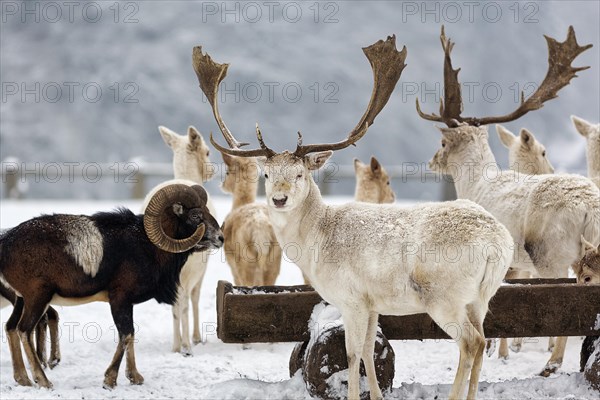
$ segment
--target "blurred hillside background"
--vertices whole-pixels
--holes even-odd
[[[549,158],[557,170],[585,173],[585,141],[573,129],[569,117],[572,113],[594,122],[600,121],[600,5],[599,1],[481,2],[319,1],[298,2],[102,1],[89,2],[1,1],[0,78],[3,87],[0,105],[0,156],[3,172],[15,165],[33,167],[24,189],[28,198],[130,198],[133,179],[146,163],[170,163],[172,154],[158,134],[157,125],[164,125],[182,134],[192,124],[207,138],[211,131],[221,138],[209,106],[201,92],[191,64],[192,46],[201,45],[216,61],[230,63],[229,74],[221,88],[221,114],[238,139],[255,144],[254,125],[258,120],[267,143],[276,150],[294,149],[298,129],[303,132],[305,143],[341,140],[355,125],[369,101],[372,84],[370,67],[360,48],[396,33],[398,48],[408,47],[407,66],[391,99],[359,146],[336,153],[332,161],[341,168],[350,167],[355,156],[366,162],[374,154],[386,166],[395,165],[412,172],[417,165],[425,175],[425,164],[439,147],[439,135],[431,122],[420,119],[414,109],[417,96],[426,112],[438,111],[442,85],[443,55],[439,41],[440,25],[445,24],[447,35],[457,43],[453,52],[454,65],[461,68],[459,79],[463,83],[464,115],[501,115],[516,109],[521,88],[528,94],[542,81],[547,69],[547,48],[544,33],[563,42],[570,24],[575,27],[578,43],[595,45],[576,60],[574,66],[591,66],[542,108],[506,126],[514,132],[526,126],[547,146]],[[395,181],[393,185],[398,197],[426,199],[439,197],[431,186]],[[491,125],[489,141],[501,167],[507,165],[507,154]],[[352,194],[354,182],[350,180],[331,186],[332,194]],[[81,172],[69,174],[69,165],[77,165],[93,176],[81,179]],[[207,188],[217,195],[221,170]],[[211,160],[221,165],[221,156],[213,149]],[[96,166],[103,164],[102,179],[97,177]],[[146,181],[147,189],[162,178]],[[53,176],[36,176],[44,171]]]

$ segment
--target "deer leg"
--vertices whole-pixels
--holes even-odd
[[[462,399],[467,385],[467,381],[474,364],[474,360],[478,349],[478,344],[469,339],[469,336],[474,337],[471,332],[467,332],[472,326],[466,315],[466,309],[462,307],[461,308],[447,309],[440,308],[428,310],[428,313],[432,318],[450,337],[458,342],[460,353],[459,363],[454,381],[449,395],[449,399]],[[456,331],[458,325],[460,331]],[[465,327],[467,331],[462,331]]]
[[[506,338],[500,338],[500,343],[498,353],[498,358],[505,359],[505,360],[509,358],[508,345],[508,339]]]
[[[20,386],[33,386],[27,374],[23,360],[20,340],[16,328],[22,314],[24,303],[22,297],[17,297],[14,306],[13,311],[5,326],[12,362],[14,379]]]
[[[364,348],[369,322],[369,312],[359,306],[350,310],[343,310],[342,317],[344,323],[345,333],[345,344],[348,361],[348,399],[353,400],[359,400],[360,396],[360,389],[359,385],[360,375],[360,363]]]
[[[375,369],[374,358],[374,350],[377,333],[378,319],[378,314],[371,312],[369,315],[367,332],[364,344],[362,357],[365,367],[368,383],[369,383],[370,395],[371,400],[376,400],[383,399],[382,393],[379,387]]]
[[[47,357],[46,344],[47,336],[48,318],[45,312],[40,319],[35,329],[36,347],[36,353],[41,365],[44,369],[48,366],[47,361]]]
[[[467,315],[471,324],[473,326],[464,333],[473,335],[473,337],[469,339],[474,341],[477,348],[470,376],[467,399],[476,399],[478,391],[479,378],[483,361],[483,355],[485,347],[485,337],[483,327],[483,321],[487,312],[487,308],[477,304],[471,304],[467,306]]]
[[[522,348],[523,338],[514,338],[510,346],[510,348],[513,352],[517,353],[520,352],[521,348]]]
[[[191,293],[192,312],[193,318],[193,333],[192,340],[193,344],[198,344],[202,342],[202,339],[200,331],[199,303],[200,293],[202,283],[204,275],[203,273],[202,276],[197,284],[192,288]]]
[[[52,384],[47,378],[44,372],[35,350],[33,339],[33,333],[40,319],[45,312],[52,295],[42,290],[38,290],[38,297],[31,297],[24,301],[23,311],[17,327],[18,334],[21,340],[25,354],[29,363],[34,381],[42,387],[51,388]]]
[[[180,292],[178,296],[178,300],[176,302],[172,307],[173,325],[173,342],[172,351],[177,353],[181,351],[181,340],[182,342],[181,333],[181,311],[180,307],[181,299],[181,293],[182,289],[180,288]]]
[[[547,377],[554,373],[559,369],[562,364],[567,341],[568,337],[557,337],[556,340],[556,345],[555,345],[551,356],[544,369],[540,374],[542,377]]]
[[[50,338],[50,358],[48,362],[49,367],[52,369],[60,362],[61,358],[59,340],[60,340],[59,336],[58,325],[59,319],[57,311],[53,307],[48,307],[46,314],[48,318],[48,322]]]
[[[184,356],[191,356],[192,354],[191,343],[190,339],[189,318],[189,306],[190,298],[188,292],[182,288],[180,292],[184,292],[179,297],[178,302],[180,307],[181,329],[181,335],[182,339],[181,352]]]
[[[548,340],[548,351],[551,352],[552,352],[555,346],[555,338],[553,337],[549,337]]]

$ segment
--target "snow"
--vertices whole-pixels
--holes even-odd
[[[146,382],[140,386],[130,385],[124,376],[124,361],[117,386],[112,392],[102,388],[103,375],[116,348],[115,331],[108,305],[101,302],[74,307],[57,307],[60,317],[62,361],[56,368],[45,372],[55,387],[51,390],[17,386],[13,379],[11,362],[4,329],[0,337],[0,399],[90,399],[94,398],[121,399],[174,398],[231,399],[310,399],[300,375],[289,378],[288,361],[295,343],[253,344],[245,351],[241,344],[224,344],[216,337],[216,284],[218,280],[233,280],[221,251],[211,256],[202,289],[200,308],[204,343],[194,347],[192,358],[171,352],[172,328],[170,307],[151,301],[135,306],[137,365]],[[599,394],[588,389],[579,370],[579,355],[582,339],[570,337],[563,365],[555,376],[548,378],[537,377],[549,357],[546,338],[532,338],[526,340],[520,353],[510,353],[510,359],[485,358],[480,380],[479,399],[597,399]],[[385,396],[390,399],[446,398],[448,394],[458,363],[458,347],[450,340],[392,341],[396,357],[396,373],[392,392]],[[105,201],[15,201],[3,200],[0,206],[0,228],[8,228],[41,213],[67,212],[88,214],[101,210],[110,210],[122,205],[138,211],[142,202],[136,201],[117,202]],[[277,285],[301,284],[303,280],[298,268],[284,259]],[[230,209],[231,201],[225,197],[213,197],[220,222]],[[316,321],[340,319],[330,309],[320,316]],[[4,325],[10,314],[11,308],[0,309],[0,322]],[[328,202],[344,203],[344,198],[327,198]]]

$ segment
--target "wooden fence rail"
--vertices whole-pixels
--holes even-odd
[[[585,336],[600,335],[596,322],[600,317],[600,285],[577,285],[573,279],[551,280],[532,279],[528,280],[513,280],[500,288],[490,303],[490,309],[483,326],[487,338],[558,336]],[[295,342],[309,340],[308,323],[314,306],[321,301],[320,295],[309,286],[237,287],[226,281],[219,281],[217,290],[218,338],[227,343],[274,342]],[[426,313],[406,316],[380,316],[380,325],[385,336],[390,340],[435,339],[449,339],[445,332],[436,325]],[[459,334],[462,327],[458,326],[452,328]]]

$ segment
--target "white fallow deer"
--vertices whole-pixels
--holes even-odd
[[[370,164],[366,165],[357,159],[354,159],[354,165],[356,178],[355,201],[380,204],[387,203],[393,203],[395,200],[395,194],[391,188],[389,175],[385,169],[375,157],[371,157]]]
[[[224,153],[222,155],[227,168],[226,176],[222,186],[222,191],[233,194],[232,209],[224,221],[222,228],[225,239],[224,248],[226,259],[231,268],[234,279],[235,285],[253,286],[274,285],[279,274],[282,254],[270,222],[266,205],[255,203],[260,173],[260,168],[255,158],[234,157]]]
[[[497,123],[496,130],[498,135],[503,145],[509,149],[509,168],[523,174],[533,175],[548,174],[554,173],[554,169],[547,157],[545,146],[536,139],[532,132],[524,128],[521,129],[518,137],[501,125]]]
[[[199,301],[201,285],[206,271],[208,260],[208,252],[196,252],[189,256],[180,274],[180,288],[177,302],[172,307],[173,321],[173,340],[172,351],[181,353],[186,356],[192,355],[192,343],[197,344],[202,341],[200,330]],[[197,185],[209,180],[213,177],[215,170],[209,159],[210,150],[208,146],[196,128],[190,126],[186,135],[180,135],[163,126],[159,126],[159,131],[164,141],[173,150],[173,159],[174,179],[163,183],[154,188],[146,197],[143,210],[154,194],[163,187],[169,184],[181,183],[190,186]],[[190,300],[192,305],[193,330],[191,342],[190,339],[189,314],[189,306]],[[216,217],[216,210],[208,197],[207,206],[211,214]]]
[[[404,208],[394,205],[379,205],[355,202],[340,206],[325,205],[311,173],[323,166],[335,151],[348,147],[363,137],[389,99],[405,65],[406,47],[398,53],[393,36],[363,49],[373,69],[374,87],[368,107],[360,121],[345,140],[331,144],[303,145],[300,133],[296,150],[277,153],[265,145],[258,126],[256,132],[260,148],[255,150],[244,150],[226,127],[216,107],[217,87],[226,74],[228,64],[217,64],[198,47],[194,48],[194,65],[203,91],[212,106],[215,118],[230,148],[221,147],[211,138],[211,143],[222,153],[245,157],[262,157],[265,176],[265,189],[269,214],[278,240],[289,258],[293,258],[322,297],[341,311],[345,329],[345,345],[349,364],[348,399],[359,399],[359,364],[364,361],[371,399],[383,399],[376,377],[373,356],[379,314],[403,315],[427,312],[443,330],[458,324],[465,329],[457,340],[460,351],[460,360],[449,398],[463,398],[469,378],[468,398],[476,398],[484,348],[483,321],[488,309],[488,302],[500,285],[512,258],[512,240],[508,231],[490,214],[473,202],[463,200],[443,203],[431,203]],[[443,254],[451,254],[453,260],[443,258]]]
[[[573,115],[571,118],[574,125],[579,133],[587,139],[587,156],[588,176],[596,185],[600,187],[600,123],[596,124],[593,124],[583,119]]]
[[[502,125],[496,124],[496,130],[501,142],[509,151],[509,168],[520,173],[527,175],[533,175],[550,174],[554,173],[554,169],[547,157],[545,146],[539,142],[531,132],[525,128],[522,128],[518,137]],[[524,271],[520,271],[514,268],[510,268],[506,278],[508,279],[531,278],[531,273]],[[499,358],[508,359],[509,355],[508,348],[508,343],[506,338],[500,338],[499,354]],[[509,348],[515,352],[520,352],[524,338],[514,338]],[[551,351],[554,345],[554,339],[549,337],[549,344],[548,349]],[[489,354],[494,351],[492,346],[487,353]]]
[[[444,76],[444,101],[440,108],[441,115],[423,114],[417,101],[417,110],[420,116],[428,120],[446,123],[447,127],[440,128],[442,135],[441,147],[430,162],[429,167],[433,170],[453,177],[458,198],[472,200],[483,206],[508,228],[512,235],[516,246],[513,267],[519,270],[529,271],[544,278],[567,278],[569,266],[581,258],[581,234],[595,242],[600,241],[600,191],[589,179],[576,175],[525,175],[511,170],[499,171],[488,142],[487,124],[513,121],[530,111],[541,108],[544,102],[556,97],[559,90],[568,84],[577,72],[587,68],[575,68],[570,65],[577,56],[592,45],[578,46],[573,28],[569,27],[567,39],[561,43],[546,36],[549,49],[549,68],[545,79],[535,92],[526,100],[523,94],[521,103],[515,111],[507,115],[496,117],[461,117],[462,103],[457,70],[453,69],[450,56],[454,43],[447,39],[442,28],[441,41],[445,53]],[[567,337],[559,337],[556,342],[552,354],[541,375],[548,376],[556,371],[562,364]]]

